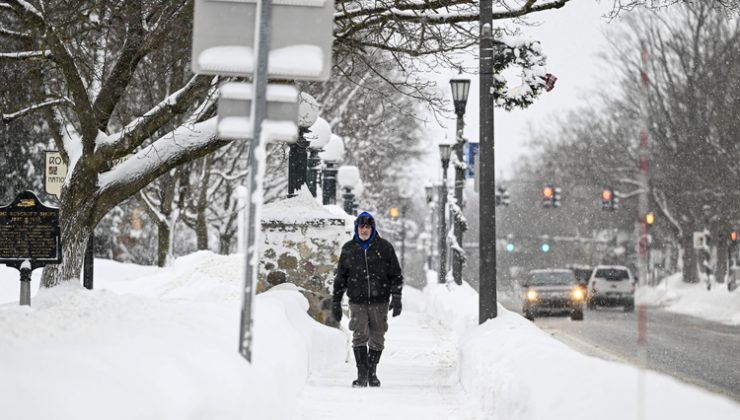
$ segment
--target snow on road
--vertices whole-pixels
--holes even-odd
[[[381,388],[352,388],[351,383],[357,376],[353,357],[350,353],[349,362],[338,368],[311,376],[299,401],[296,419],[313,420],[317,419],[328,420],[336,419],[369,420],[387,419],[468,420],[477,418],[468,407],[457,376],[457,354],[456,339],[451,333],[429,323],[427,317],[405,301],[404,311],[399,317],[390,319],[389,331],[386,336],[386,346],[378,368],[378,376],[381,382]]]

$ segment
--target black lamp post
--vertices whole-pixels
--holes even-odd
[[[447,261],[446,228],[445,214],[447,190],[447,169],[449,165],[451,151],[451,145],[447,144],[440,144],[439,147],[440,156],[443,170],[443,180],[440,192],[440,197],[439,204],[440,208],[439,215],[439,256],[439,272],[438,283],[446,283],[446,265]]]
[[[307,174],[307,150],[310,143],[305,137],[310,130],[309,129],[316,121],[318,117],[318,104],[314,98],[303,91],[299,96],[298,125],[298,138],[296,142],[290,145],[288,168],[288,197],[293,197],[302,187],[306,182]]]
[[[463,120],[470,87],[470,79],[451,79],[450,82],[454,106],[457,117],[457,124],[455,150],[458,163],[455,167],[455,188],[454,186],[455,201],[461,212],[463,208],[463,189],[465,182],[465,170],[462,164],[465,141],[463,134],[464,120]],[[456,284],[462,284],[462,271],[464,256],[461,251],[463,244],[462,240],[464,227],[462,220],[462,214],[454,220],[454,234],[459,247],[455,249],[452,264],[453,277]]]
[[[344,152],[343,138],[335,134],[331,134],[330,139],[320,156],[324,163],[324,167],[321,172],[322,178],[321,184],[322,186],[322,203],[325,205],[331,205],[336,204],[337,184],[337,163],[342,160]]]
[[[430,241],[429,252],[427,256],[427,269],[432,270],[433,266],[434,234],[434,228],[435,224],[434,215],[434,208],[433,204],[434,196],[434,189],[433,185],[429,184],[425,186],[426,199],[427,204],[430,209]]]
[[[320,165],[321,161],[319,154],[329,142],[331,137],[331,128],[328,122],[319,116],[311,127],[309,132],[305,137],[310,143],[308,149],[309,153],[307,168],[307,183],[309,190],[315,198],[317,195],[317,186],[319,183]]]

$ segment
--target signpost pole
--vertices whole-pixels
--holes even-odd
[[[86,289],[91,290],[93,289],[93,280],[94,245],[94,233],[91,233],[88,239],[84,258],[83,267],[83,285]]]
[[[30,306],[31,302],[31,286],[30,288],[31,280],[31,268],[23,265],[20,269],[20,280],[21,284],[20,291],[20,306]],[[28,264],[28,261],[25,261],[24,264]]]

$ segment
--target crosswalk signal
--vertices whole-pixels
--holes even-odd
[[[732,244],[736,244],[738,240],[738,234],[736,230],[734,230],[730,232],[730,239],[732,243]]]

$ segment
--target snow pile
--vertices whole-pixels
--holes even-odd
[[[436,284],[431,277],[424,292],[427,302],[427,312],[442,326],[456,330],[459,337],[459,375],[461,384],[485,419],[587,419],[618,420],[630,418],[661,419],[740,418],[740,406],[728,399],[679,382],[667,376],[651,372],[642,372],[635,367],[607,361],[581,354],[552,338],[529,321],[498,304],[498,317],[478,326],[478,295],[466,284],[461,286]]]
[[[637,303],[652,306],[661,306],[668,311],[694,316],[729,325],[740,325],[740,289],[729,292],[726,284],[713,283],[711,290],[707,290],[706,283],[702,282],[694,284],[684,283],[680,272],[663,279],[656,287],[640,287],[636,292]]]
[[[175,261],[172,267],[161,269],[97,260],[95,267],[96,291],[87,291],[76,283],[40,290],[32,299],[32,307],[18,307],[18,281],[13,282],[15,287],[0,289],[0,312],[0,417],[10,419],[138,419],[284,419],[292,417],[297,399],[310,372],[332,367],[344,360],[345,334],[314,322],[306,313],[308,302],[291,284],[281,285],[257,296],[254,303],[254,339],[253,364],[247,363],[237,352],[240,311],[243,256],[226,257],[200,252]],[[13,277],[15,270],[2,268],[0,278]]]
[[[342,218],[337,216],[322,206],[312,195],[305,184],[294,197],[278,201],[262,206],[262,221],[280,221],[286,223],[304,223],[318,219],[337,219]]]

